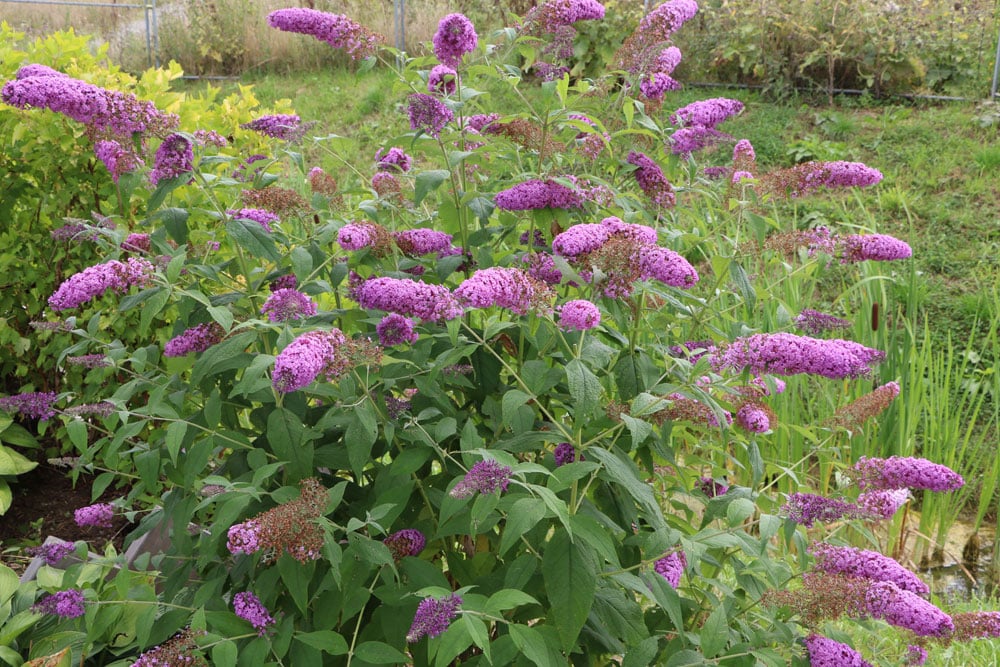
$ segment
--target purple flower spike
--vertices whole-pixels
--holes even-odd
[[[383,541],[393,554],[394,559],[398,561],[407,556],[418,556],[423,550],[426,544],[426,538],[419,530],[413,529],[403,529],[389,536]]]
[[[314,331],[303,334],[294,340],[277,355],[272,376],[272,383],[275,389],[283,393],[288,393],[306,387],[322,374],[333,375],[336,370],[333,365],[337,359],[337,349],[346,342],[346,338],[339,329],[334,328],[328,331]]]
[[[892,517],[910,498],[910,492],[908,488],[887,490],[874,490],[859,494],[857,501],[858,517],[872,521],[886,520]]]
[[[233,603],[235,614],[241,618],[251,623],[260,636],[264,636],[267,627],[276,623],[274,619],[254,593],[247,591],[236,594],[233,599]]]
[[[712,498],[726,494],[730,488],[727,485],[720,483],[710,477],[702,476],[697,484],[697,488],[708,497]]]
[[[398,247],[406,254],[412,256],[426,255],[451,250],[452,235],[435,230],[424,228],[415,229],[393,232],[392,236],[395,240]]]
[[[738,425],[745,430],[752,433],[765,433],[770,430],[771,426],[768,411],[758,404],[751,402],[746,402],[738,410],[735,416],[735,420]]]
[[[30,556],[41,558],[48,566],[57,566],[64,558],[75,550],[75,544],[71,542],[52,542],[50,543],[30,548],[26,551]]]
[[[645,280],[653,279],[670,286],[681,288],[689,288],[696,284],[699,279],[698,273],[690,263],[682,256],[671,250],[657,246],[647,245],[641,248],[638,253],[638,261],[640,269],[640,277]]]
[[[317,314],[317,306],[308,295],[293,289],[280,289],[272,292],[261,308],[261,314],[266,314],[271,322],[283,322],[311,316]]]
[[[362,308],[383,310],[410,317],[416,317],[425,322],[450,320],[461,316],[464,312],[462,306],[446,287],[410,280],[384,277],[365,280],[354,278],[350,290],[350,295]]]
[[[597,306],[588,300],[573,300],[565,303],[559,309],[559,327],[564,330],[575,330],[584,331],[595,327],[601,322],[601,313]]]
[[[875,234],[867,234],[865,235],[849,235],[841,238],[842,252],[842,262],[847,263],[854,263],[864,261],[891,261],[912,258],[912,248],[906,243],[889,235]]]
[[[918,645],[908,645],[907,650],[907,665],[917,666],[925,664],[928,657],[927,650]]]
[[[662,208],[673,208],[676,202],[676,198],[671,185],[664,175],[661,169],[651,158],[640,152],[633,151],[628,154],[627,162],[637,167],[634,174],[641,189],[656,205]]]
[[[175,357],[184,356],[192,352],[197,353],[203,352],[222,340],[225,334],[221,326],[213,322],[200,324],[187,330],[171,339],[164,347],[164,357]]]
[[[144,285],[148,283],[155,268],[150,262],[141,258],[130,258],[125,262],[114,260],[87,268],[65,280],[47,302],[53,310],[58,311],[77,307],[110,291],[123,294],[133,285]]]
[[[873,667],[870,663],[864,660],[860,654],[848,645],[836,641],[817,634],[811,634],[805,640],[810,662],[810,667]]]
[[[482,493],[492,493],[498,490],[506,492],[512,470],[509,466],[503,465],[492,459],[484,459],[473,466],[459,483],[451,490],[450,495],[455,498],[467,498],[477,492]]]
[[[675,589],[679,586],[681,577],[687,565],[686,557],[683,551],[676,551],[656,561],[654,565],[655,571],[666,579],[670,586]]]
[[[298,138],[301,133],[301,120],[298,115],[290,114],[275,114],[262,116],[250,122],[241,124],[240,128],[251,130],[268,137],[285,140],[292,140]]]
[[[376,168],[382,171],[408,172],[411,168],[412,164],[412,157],[408,155],[399,147],[393,147],[384,153],[380,148],[375,155]]]
[[[92,505],[76,509],[74,513],[74,519],[78,526],[84,527],[89,526],[104,528],[111,528],[114,515],[114,506],[109,503],[98,503]]]
[[[162,180],[182,176],[194,170],[193,159],[193,150],[191,141],[179,134],[174,133],[167,137],[157,149],[154,160],[154,167],[149,176],[150,183],[155,186]]]
[[[824,523],[836,521],[845,518],[853,518],[856,507],[851,503],[838,498],[831,498],[809,493],[791,493],[780,511],[794,522],[807,527],[812,527],[816,521]]]
[[[428,92],[449,95],[454,93],[457,89],[457,72],[452,68],[445,65],[437,65],[430,71],[428,79]]]
[[[923,489],[940,492],[955,490],[964,485],[964,479],[948,467],[920,458],[894,456],[887,459],[861,457],[854,467],[854,477],[859,487],[864,490],[897,489],[901,488],[916,489]]]
[[[364,59],[374,54],[382,37],[371,32],[346,16],[328,13],[306,8],[287,8],[271,12],[267,18],[268,25],[279,30],[309,35],[332,46],[336,49],[344,49],[353,60]]]
[[[408,114],[411,129],[418,130],[437,138],[446,124],[454,119],[454,114],[447,106],[432,95],[417,93],[409,96]]]
[[[948,637],[954,630],[953,620],[944,612],[926,600],[911,592],[900,588],[890,581],[879,581],[870,585],[866,593],[865,600],[866,610],[872,617],[883,620],[892,625],[910,630],[919,636]]]
[[[869,375],[873,366],[884,359],[885,353],[850,341],[838,339],[818,339],[786,333],[756,334],[735,340],[727,347],[713,356],[713,367],[717,370],[749,371],[755,375],[771,374],[782,375],[811,374],[834,379],[839,379]]]
[[[713,129],[722,122],[742,112],[745,105],[740,101],[727,98],[713,98],[694,102],[677,110],[669,119],[676,126],[692,127],[697,126]]]
[[[457,616],[459,607],[462,603],[462,597],[452,594],[441,598],[425,598],[419,604],[406,638],[408,643],[415,643],[425,636],[436,637],[443,633],[448,627],[452,619]]]
[[[228,209],[226,213],[234,218],[248,220],[259,223],[268,233],[272,232],[272,223],[276,223],[280,221],[279,215],[265,209],[253,208],[243,208],[239,209]]]
[[[0,408],[6,411],[19,413],[43,421],[48,420],[57,413],[51,408],[57,397],[56,392],[26,392],[10,396],[0,397]]]
[[[384,347],[390,347],[407,343],[412,343],[417,341],[419,336],[414,330],[413,322],[408,318],[395,313],[391,313],[382,319],[376,327],[380,343]]]
[[[554,453],[554,457],[557,467],[565,464],[572,463],[577,460],[577,456],[576,451],[572,444],[568,442],[563,442],[556,446]]]
[[[462,56],[475,50],[478,43],[478,36],[470,20],[461,13],[455,13],[445,16],[440,22],[438,28],[433,38],[433,47],[435,55],[441,63],[453,69],[457,69],[461,64]]]
[[[475,308],[486,308],[494,306],[508,309],[522,316],[532,309],[547,307],[552,294],[548,286],[533,279],[524,271],[514,268],[493,267],[476,271],[473,275],[461,283],[454,291],[455,297],[465,306]]]
[[[259,524],[255,520],[250,520],[243,523],[235,524],[228,529],[227,538],[227,548],[233,555],[242,554],[251,554],[257,552],[261,547],[261,537]]]
[[[42,599],[31,608],[35,611],[41,613],[51,614],[65,618],[75,618],[81,616],[85,613],[83,591],[78,589],[70,589],[52,594]]]
[[[824,543],[813,544],[810,551],[816,559],[815,566],[816,571],[832,574],[839,574],[855,578],[867,579],[880,582],[891,582],[900,589],[922,596],[929,595],[929,587],[914,574],[892,559],[877,552],[850,547],[840,547]]]

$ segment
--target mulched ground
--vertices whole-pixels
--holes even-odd
[[[0,560],[20,573],[31,559],[23,553],[23,549],[40,544],[51,535],[66,541],[86,540],[93,552],[102,553],[110,540],[120,553],[129,524],[123,516],[116,514],[112,528],[80,527],[74,522],[74,510],[98,502],[109,502],[121,496],[123,491],[110,488],[96,501],[91,500],[91,484],[94,478],[81,473],[75,486],[64,468],[58,468],[42,463],[36,469],[12,479],[13,502],[7,513],[0,516]]]

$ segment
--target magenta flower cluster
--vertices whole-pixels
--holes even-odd
[[[296,338],[277,355],[272,376],[272,383],[275,389],[283,393],[293,392],[308,386],[322,374],[332,375],[338,370],[332,366],[337,359],[338,348],[346,342],[346,338],[339,329],[334,328],[328,331],[313,331],[305,333]]]
[[[162,180],[180,177],[194,170],[192,141],[177,132],[168,136],[160,145],[155,153],[153,170],[149,174],[150,183],[155,186]]]
[[[155,268],[150,262],[141,258],[130,258],[125,262],[115,260],[89,267],[65,280],[48,299],[49,306],[56,311],[64,310],[77,307],[110,291],[122,294],[128,291],[132,285],[147,285]]]
[[[526,19],[530,20],[533,16],[538,19],[540,32],[549,33],[556,33],[559,29],[583,20],[602,20],[605,16],[605,7],[596,0],[549,0],[531,11]]]
[[[184,356],[190,353],[201,353],[221,341],[224,336],[224,332],[219,324],[213,323],[203,323],[187,329],[167,342],[163,352],[165,357],[177,357]]]
[[[658,240],[656,231],[648,226],[625,223],[618,218],[611,216],[598,223],[584,223],[572,226],[555,236],[552,243],[553,253],[574,260],[597,250],[614,237],[624,237],[645,245],[655,245]]]
[[[76,509],[74,513],[74,519],[78,526],[85,527],[89,526],[103,528],[111,528],[114,515],[114,506],[109,503],[98,503],[92,505]]]
[[[279,30],[308,35],[327,43],[334,48],[345,50],[352,59],[357,60],[369,57],[375,53],[380,37],[346,16],[328,13],[307,8],[287,8],[271,12],[267,17],[268,25]]]
[[[631,151],[627,157],[627,163],[637,166],[634,175],[641,189],[658,207],[666,209],[673,208],[676,198],[671,185],[663,173],[661,168],[649,156],[637,151]]]
[[[396,313],[390,313],[381,320],[376,327],[377,332],[380,344],[384,347],[390,347],[403,344],[416,342],[419,336],[415,331],[413,322],[408,318]]]
[[[271,293],[261,308],[260,312],[268,317],[270,322],[284,322],[312,316],[317,313],[317,305],[309,296],[294,289],[280,289]]]
[[[261,537],[259,524],[252,519],[242,523],[232,525],[228,530],[227,535],[227,549],[233,554],[252,554],[261,549]]]
[[[841,252],[841,261],[848,263],[854,263],[862,261],[889,261],[907,259],[912,256],[912,249],[907,243],[892,236],[881,234],[863,234],[861,235],[848,235],[840,238]]]
[[[885,359],[885,353],[850,341],[839,339],[819,339],[787,333],[769,334],[756,334],[735,340],[728,346],[713,355],[712,363],[714,370],[748,371],[755,375],[771,374],[782,375],[809,374],[835,379],[853,378],[870,374],[872,366]]]
[[[38,613],[52,614],[64,618],[75,618],[81,616],[85,613],[83,590],[75,589],[68,589],[44,597],[31,608]]]
[[[442,18],[433,37],[433,50],[440,63],[453,69],[460,67],[463,55],[475,50],[478,43],[478,36],[471,21],[461,13],[453,13]]]
[[[467,498],[476,493],[492,493],[496,491],[506,491],[512,471],[510,467],[491,459],[485,459],[476,463],[450,492],[451,496],[455,498]]]
[[[746,402],[740,406],[735,415],[735,420],[736,424],[745,430],[752,433],[765,433],[771,429],[770,416],[767,410],[757,403],[751,402]]]
[[[95,143],[94,151],[96,156],[106,167],[111,174],[113,182],[118,183],[121,175],[135,171],[142,166],[143,162],[135,153],[114,140],[100,140]]]
[[[588,300],[572,300],[563,304],[559,309],[559,327],[564,330],[574,330],[585,331],[595,327],[601,322],[601,313],[597,306]]]
[[[721,97],[696,101],[677,110],[670,116],[670,122],[676,126],[689,127],[695,126],[713,129],[726,120],[744,111],[744,104],[737,100]]]
[[[456,70],[446,65],[440,64],[432,68],[428,76],[428,92],[446,95],[451,95],[457,90],[458,76]]]
[[[419,603],[410,628],[406,637],[408,643],[415,643],[425,636],[430,637],[437,637],[447,629],[452,619],[458,615],[459,608],[462,603],[462,597],[452,594],[439,598],[425,598]]]
[[[657,560],[654,565],[654,570],[665,579],[669,583],[671,587],[676,589],[680,585],[680,580],[687,565],[686,557],[683,551],[677,551]]]
[[[445,125],[454,119],[454,114],[449,107],[432,95],[416,93],[409,96],[408,114],[411,129],[421,131],[437,139]]]
[[[701,126],[688,126],[676,130],[670,137],[672,153],[686,159],[690,154],[715,145],[723,141],[733,140],[732,136],[714,128]]]
[[[418,228],[394,232],[392,235],[399,247],[403,250],[405,254],[414,256],[425,255],[447,251],[451,248],[452,235],[428,228]]]
[[[498,192],[494,198],[495,205],[503,210],[514,211],[530,210],[547,208],[562,209],[580,208],[583,204],[584,198],[578,190],[566,186],[553,180],[530,179],[505,190]]]
[[[874,618],[883,620],[892,625],[910,630],[918,636],[945,637],[954,632],[954,625],[951,617],[934,605],[918,595],[902,588],[889,581],[876,581],[868,587],[865,598],[866,612]]]
[[[242,208],[240,209],[228,209],[226,213],[235,219],[244,219],[259,223],[269,234],[273,231],[271,224],[280,222],[280,217],[276,214],[266,209],[254,208]]]
[[[411,280],[385,277],[367,279],[354,279],[350,288],[350,295],[362,308],[382,310],[410,317],[416,317],[425,322],[451,320],[463,315],[463,309],[456,297],[445,287]]]
[[[411,169],[412,163],[412,157],[407,154],[400,147],[392,147],[384,152],[380,148],[375,155],[376,168],[381,171],[386,171],[407,172]]]
[[[921,458],[894,456],[887,459],[879,458],[861,457],[854,466],[853,476],[860,489],[877,490],[902,489],[923,489],[938,492],[943,492],[958,489],[964,485],[963,477],[946,466]]]
[[[75,550],[75,544],[71,542],[50,542],[39,546],[27,548],[27,553],[34,557],[41,558],[48,566],[57,566],[64,558]]]
[[[572,444],[568,442],[562,442],[556,446],[553,453],[555,462],[557,467],[575,462],[577,459],[577,455],[576,450]]]
[[[426,543],[426,539],[421,531],[414,529],[403,529],[385,538],[383,542],[389,549],[396,561],[408,556],[417,556],[424,550]]]
[[[814,633],[805,638],[805,642],[811,667],[873,667],[870,663],[864,660],[856,650],[845,644]]]
[[[272,114],[259,117],[249,122],[241,124],[240,128],[251,130],[268,137],[285,140],[297,139],[301,132],[301,120],[299,116],[294,114]]]
[[[899,588],[921,596],[929,596],[929,587],[913,573],[891,558],[874,551],[844,546],[837,546],[826,543],[813,544],[810,550],[815,559],[814,569],[819,572],[830,574],[838,574],[854,578],[883,582],[891,582]]]
[[[494,306],[508,309],[520,315],[526,314],[529,310],[547,307],[551,295],[547,286],[530,277],[525,271],[515,268],[494,267],[479,270],[460,284],[454,291],[454,295],[463,306],[474,308],[486,308]]]
[[[255,594],[249,591],[245,591],[236,594],[233,599],[233,605],[235,614],[239,617],[249,622],[254,628],[260,636],[264,636],[267,627],[276,623],[274,619]]]
[[[683,24],[695,16],[698,10],[698,3],[694,0],[668,0],[647,14],[640,22],[638,31],[643,34],[646,40],[650,42],[660,42],[667,41],[673,33],[677,31]]]
[[[0,398],[0,409],[13,413],[19,413],[29,417],[43,421],[55,416],[56,412],[52,407],[56,400],[57,396],[55,392],[26,392]]]
[[[804,309],[794,320],[795,326],[810,335],[815,336],[827,331],[837,330],[850,328],[851,323],[847,320],[811,309]]]

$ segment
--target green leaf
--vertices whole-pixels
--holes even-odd
[[[536,498],[521,498],[514,503],[507,515],[499,549],[500,556],[505,554],[521,537],[526,532],[535,526],[546,515],[545,502]]]
[[[370,400],[365,400],[351,412],[352,419],[349,424],[344,437],[344,441],[347,448],[348,458],[355,474],[360,477],[363,470],[370,460],[371,450],[378,437],[378,431],[377,416]]]
[[[152,218],[155,221],[161,221],[168,235],[176,242],[180,245],[186,245],[188,238],[188,234],[187,221],[190,215],[187,209],[170,207],[157,212]]]
[[[534,411],[529,408],[525,410],[521,410],[528,401],[532,400],[532,396],[520,390],[508,390],[502,397],[502,423],[514,433],[522,433],[531,429],[534,421]]]
[[[236,643],[228,639],[220,642],[212,648],[212,663],[217,666],[224,667],[234,667],[237,663],[238,652]]]
[[[179,176],[167,179],[163,179],[158,182],[156,189],[147,201],[147,215],[159,208],[163,203],[172,191],[184,185],[190,180],[190,176],[185,174]]]
[[[178,454],[186,432],[187,426],[187,422],[183,421],[175,421],[170,424],[167,429],[165,439],[165,446],[172,462],[176,466]]]
[[[241,353],[256,339],[257,335],[256,331],[244,331],[210,348],[203,353],[193,367],[190,381],[192,385],[200,384],[201,380],[211,375],[219,367]]]
[[[9,484],[6,480],[0,479],[0,515],[6,514],[12,504],[12,492]]]
[[[315,567],[313,563],[308,563],[304,565],[287,554],[284,554],[277,559],[277,564],[281,579],[296,605],[302,613],[306,615],[309,599],[308,587]]]
[[[288,463],[287,470],[290,477],[295,480],[305,478],[313,474],[313,450],[305,427],[299,418],[293,413],[284,407],[277,407],[268,415],[267,439],[276,456]]]
[[[354,653],[360,660],[374,664],[380,664],[409,663],[409,658],[397,649],[383,642],[372,641],[362,643]]]
[[[514,589],[503,589],[490,596],[485,605],[485,609],[498,612],[515,608],[519,606],[531,604],[538,604],[538,601],[530,595],[522,591]]]
[[[615,547],[615,541],[610,534],[609,530],[592,517],[580,514],[570,515],[570,522],[573,528],[573,537],[580,537],[598,552],[597,553],[614,566],[619,568],[621,567]]]
[[[512,639],[519,650],[526,657],[540,667],[548,667],[559,663],[551,660],[554,651],[555,655],[561,658],[557,650],[550,651],[543,635],[534,627],[512,624],[508,626]]]
[[[436,190],[445,181],[449,178],[451,174],[448,170],[431,170],[422,172],[416,175],[414,186],[414,205],[419,205],[428,194]]]
[[[590,611],[596,592],[597,580],[596,563],[590,547],[580,541],[574,543],[567,532],[557,530],[543,552],[541,568],[545,587],[549,602],[549,613],[558,632],[563,650],[569,653],[576,647],[579,635]]]
[[[39,464],[28,459],[16,451],[0,445],[0,475],[20,475],[33,469]]]
[[[580,359],[573,359],[566,366],[567,379],[569,390],[574,402],[573,409],[574,418],[578,421],[584,420],[598,405],[602,392],[602,388],[599,380],[584,364]]]
[[[318,631],[297,633],[295,639],[313,648],[323,651],[332,655],[342,655],[347,653],[349,649],[348,645],[344,637],[335,631],[329,630],[322,630]]]
[[[224,306],[210,306],[207,310],[214,321],[219,324],[227,334],[231,329],[233,324],[234,318],[232,311],[228,308]]]
[[[664,667],[684,667],[698,665],[705,665],[704,657],[695,651],[689,649],[685,649],[672,654],[670,658],[666,663]]]
[[[280,256],[270,235],[258,222],[240,219],[232,219],[225,222],[226,230],[232,239],[252,256],[259,259],[265,259],[276,263],[280,262]]]
[[[700,633],[701,649],[705,657],[712,658],[718,656],[726,647],[729,637],[729,627],[725,604],[719,604],[709,616],[702,628]]]
[[[155,290],[145,302],[142,309],[140,317],[140,333],[145,334],[153,320],[164,308],[170,300],[171,293],[169,289],[160,287]]]
[[[620,667],[645,667],[654,664],[654,660],[659,650],[659,641],[658,637],[648,637],[636,645],[629,648],[624,657]]]
[[[746,271],[738,262],[732,261],[729,265],[730,273],[731,277],[734,282],[744,301],[745,311],[749,314],[754,314],[756,302],[756,294],[752,284]]]
[[[303,281],[308,277],[312,270],[313,266],[312,256],[307,249],[300,247],[295,247],[290,254],[290,259],[292,264],[293,272],[299,281]]]
[[[588,458],[594,458],[603,465],[608,476],[616,483],[623,487],[645,511],[645,517],[655,530],[666,530],[666,524],[662,512],[651,487],[640,478],[635,463],[625,457],[621,457],[615,452],[609,451],[599,447],[592,447],[587,449],[586,454]]]
[[[728,524],[732,527],[739,525],[754,513],[755,509],[754,503],[749,498],[738,498],[730,502],[726,510]]]
[[[0,607],[11,599],[16,592],[19,586],[19,579],[17,574],[10,568],[0,563]]]

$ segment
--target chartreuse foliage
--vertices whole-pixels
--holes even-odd
[[[728,371],[693,352],[754,333],[787,331],[824,286],[843,285],[835,305],[857,322],[871,310],[872,286],[899,280],[874,264],[836,263],[827,253],[782,247],[800,222],[767,215],[752,187],[707,180],[696,163],[672,156],[670,113],[647,106],[617,80],[553,80],[524,96],[532,81],[518,67],[536,53],[537,39],[514,38],[464,55],[459,88],[442,102],[455,117],[436,138],[418,129],[385,137],[384,148],[401,147],[415,159],[412,170],[383,172],[371,190],[338,192],[302,159],[301,142],[313,142],[366,180],[375,174],[374,156],[344,154],[338,135],[266,140],[239,127],[254,106],[251,92],[223,101],[181,98],[161,87],[175,73],[151,72],[132,90],[180,116],[182,131],[212,130],[233,137],[226,147],[196,144],[190,169],[148,188],[138,173],[129,196],[119,194],[79,127],[49,112],[1,110],[19,123],[37,123],[42,145],[14,144],[33,159],[24,179],[64,184],[49,160],[65,134],[62,165],[89,165],[96,200],[123,230],[148,232],[155,273],[124,296],[101,295],[66,313],[74,354],[104,354],[113,362],[100,394],[69,375],[59,387],[67,404],[99,398],[112,406],[106,416],[56,418],[83,465],[100,469],[95,494],[121,478],[129,482],[119,507],[138,525],[132,537],[164,535],[162,551],[139,557],[129,569],[114,551],[62,569],[43,565],[35,581],[18,587],[0,570],[0,657],[14,665],[71,647],[73,660],[124,666],[188,628],[197,653],[216,665],[585,665],[804,664],[801,638],[820,627],[767,600],[768,591],[795,589],[808,565],[809,534],[781,512],[785,492],[835,489],[837,473],[876,446],[878,429],[842,429],[826,421],[872,380],[795,375],[781,395],[775,378]],[[478,270],[523,268],[536,232],[547,249],[560,231],[611,217],[654,228],[660,246],[697,268],[700,280],[680,287],[649,279],[606,297],[600,281],[639,271],[634,253],[591,268],[560,255],[551,260],[565,278],[549,293],[535,283],[531,298],[498,287],[494,305],[416,322],[416,340],[380,348],[382,309],[360,307],[362,279],[420,280],[454,297]],[[593,195],[576,207],[500,210],[493,197],[531,179]],[[637,184],[633,149],[665,166],[678,200],[674,208],[654,207]],[[400,83],[393,94],[403,110],[407,93],[424,93],[433,58],[410,59],[388,50]],[[304,318],[264,317],[261,309],[289,279],[318,309]],[[76,618],[42,617],[31,609],[42,593],[83,590],[84,613]],[[421,227],[445,232],[462,251],[419,254],[389,234]],[[109,242],[65,249],[82,266],[125,257],[119,232],[108,232]],[[560,326],[558,306],[576,298],[594,301],[602,321],[592,328]],[[725,419],[750,400],[772,410],[770,428],[743,431]],[[466,118],[516,107],[501,119],[502,131],[461,131]],[[448,601],[453,593],[462,599],[453,617],[420,621],[428,599]],[[481,493],[469,488],[486,460],[510,474]],[[408,315],[427,312],[428,300],[412,301],[404,290],[379,303]],[[163,353],[166,342],[192,341],[195,326],[205,344],[183,357]],[[420,549],[385,540],[405,528],[423,533]],[[676,582],[657,572],[658,560],[684,556]],[[878,531],[837,525],[833,535],[876,541]],[[265,208],[280,218],[266,224],[228,211]],[[253,592],[268,611],[233,608],[238,594]],[[884,332],[857,326],[857,342],[878,348]],[[564,442],[578,455],[558,466],[552,454]],[[92,72],[101,85],[131,85],[131,80]],[[607,144],[588,154],[586,136],[606,133]],[[71,63],[50,59],[44,63],[83,76]],[[252,152],[266,155],[249,170],[243,162]],[[152,145],[146,147],[146,171],[155,164]]]

